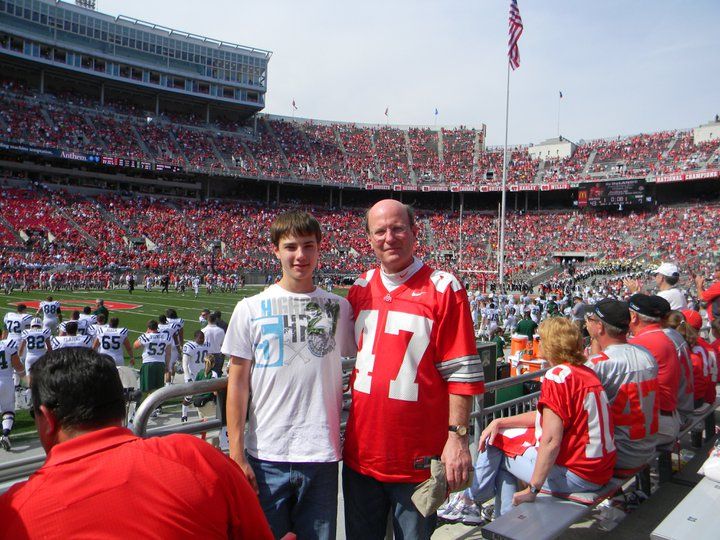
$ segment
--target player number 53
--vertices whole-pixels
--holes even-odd
[[[409,332],[411,336],[404,351],[401,366],[396,376],[389,384],[389,398],[407,401],[418,401],[418,385],[415,381],[419,364],[429,344],[429,337],[433,322],[431,319],[417,315],[402,312],[388,311],[384,327],[381,331],[396,336],[402,331]],[[378,310],[363,310],[358,315],[355,325],[356,336],[362,330],[362,345],[358,351],[355,367],[357,371],[353,386],[354,390],[368,394],[371,390],[372,376],[375,360],[375,340],[378,329],[378,322],[379,314]]]

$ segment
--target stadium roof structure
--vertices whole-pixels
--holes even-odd
[[[272,51],[232,43],[194,34],[153,23],[120,14],[114,20],[128,23],[139,26],[143,26],[146,29],[151,29],[170,36],[196,40],[208,45],[215,45],[219,48],[226,48],[232,50],[238,50],[263,56],[267,59],[271,59]],[[60,3],[65,3],[60,0],[56,0]]]
[[[264,109],[267,89],[267,70],[272,51],[228,42],[175,29],[124,15],[113,16],[60,0],[4,0],[0,5],[0,56],[4,69],[15,69],[35,74],[42,93],[47,78],[61,84],[70,79],[82,80],[86,86],[98,89],[106,83],[128,95],[142,94],[156,100],[155,114],[160,114],[159,98],[176,103],[186,102],[205,108],[205,117],[210,120],[209,106],[219,107],[245,118]],[[104,89],[98,91],[104,102]]]

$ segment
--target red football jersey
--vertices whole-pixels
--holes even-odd
[[[696,345],[691,351],[690,356],[693,367],[694,391],[694,400],[704,400],[706,395],[708,385],[710,379],[705,358],[704,357],[704,351],[701,346]]]
[[[554,367],[547,372],[542,384],[540,399],[538,403],[538,414],[547,406],[562,419],[564,431],[560,450],[555,464],[563,466],[588,481],[603,485],[611,479],[616,459],[616,454],[613,436],[614,428],[606,394],[595,372],[586,366],[577,366],[570,364],[562,364]],[[542,441],[542,434],[538,431],[538,439]]]
[[[716,384],[718,381],[718,360],[715,348],[703,338],[698,335],[697,344],[702,350],[702,356],[705,363],[706,370],[708,379],[704,398],[707,403],[714,403],[716,398]]]
[[[634,345],[639,345],[648,349],[655,359],[658,365],[659,405],[661,411],[674,411],[677,407],[680,374],[681,366],[676,349],[672,341],[662,330],[659,324],[650,324],[628,342]]]
[[[344,464],[356,471],[381,481],[396,482],[421,482],[429,477],[429,469],[415,469],[415,459],[440,455],[448,438],[449,394],[468,395],[481,394],[484,390],[482,363],[478,357],[467,295],[461,284],[452,275],[424,266],[391,293],[382,282],[379,269],[370,270],[356,281],[348,295],[355,317],[355,335],[358,347],[357,360],[351,379],[352,402],[347,425],[344,449]]]

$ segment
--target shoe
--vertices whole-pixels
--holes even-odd
[[[6,451],[10,451],[11,449],[11,444],[9,439],[8,436],[4,435],[0,438],[0,446]]]
[[[461,492],[451,495],[448,501],[437,510],[437,515],[439,519],[450,522],[456,522],[460,520],[460,515],[459,510],[465,503],[463,494]]]
[[[494,519],[494,504],[487,504],[481,508],[480,513],[483,519],[487,522],[492,522]]]
[[[186,416],[182,416],[181,419],[181,423],[185,423],[188,422],[188,417]]]
[[[486,521],[481,514],[481,508],[474,502],[469,504],[463,501],[463,505],[456,509],[459,517],[458,521],[462,522],[464,525],[473,526],[481,525]]]

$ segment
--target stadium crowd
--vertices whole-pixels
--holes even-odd
[[[124,102],[108,100],[103,106],[89,98],[36,93],[15,82],[5,81],[0,89],[0,126],[6,140],[35,146],[173,164],[192,170],[214,173],[227,172],[276,179],[294,178],[336,184],[357,184],[367,182],[390,184],[433,184],[481,186],[487,183],[500,183],[504,155],[499,149],[485,149],[484,132],[462,127],[451,129],[410,128],[406,130],[390,126],[364,126],[336,123],[315,124],[311,121],[259,116],[255,129],[247,124],[221,122],[208,125],[191,114],[165,113],[156,116]],[[579,144],[571,157],[541,161],[530,157],[526,146],[510,149],[508,180],[509,185],[597,179],[627,175],[643,175],[694,170],[717,166],[717,142],[694,143],[692,133],[681,131],[666,131],[614,139],[595,140]]]
[[[153,273],[236,274],[253,272],[276,273],[277,267],[268,243],[261,240],[273,219],[286,206],[270,207],[255,201],[170,201],[142,196],[102,195],[87,197],[61,191],[52,191],[39,184],[29,189],[7,188],[0,207],[13,231],[28,238],[24,243],[8,230],[8,241],[1,248],[7,271],[48,270],[64,264],[76,270]],[[720,239],[710,232],[720,217],[720,207],[711,203],[682,206],[670,206],[622,214],[574,211],[509,213],[506,222],[506,268],[509,280],[526,280],[542,270],[556,266],[556,253],[584,253],[601,261],[651,259],[656,251],[676,254],[677,263],[692,269],[702,267],[704,255],[720,249]],[[496,268],[498,217],[488,212],[464,212],[461,241],[459,212],[417,211],[420,227],[418,253],[438,266],[459,272],[466,269],[491,273]],[[329,274],[354,275],[367,265],[371,253],[357,232],[362,226],[363,210],[308,207],[326,227],[326,249],[321,258],[321,270]],[[496,279],[489,274],[482,281],[490,284]],[[475,283],[477,276],[468,275],[465,279]],[[17,282],[25,281],[21,275],[15,277]],[[29,274],[31,283],[37,275]]]

